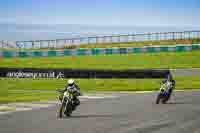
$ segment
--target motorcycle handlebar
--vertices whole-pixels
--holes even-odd
[[[56,89],[56,92],[62,93],[64,92],[60,89]]]

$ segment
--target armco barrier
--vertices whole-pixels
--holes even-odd
[[[120,54],[141,53],[148,52],[146,53],[157,52],[166,52],[171,51],[178,52],[195,50],[200,49],[200,44],[195,44],[189,45],[183,44],[181,45],[177,45],[159,46],[154,46],[136,47],[118,48],[100,48],[86,49],[80,48],[82,49],[73,49],[55,50],[50,50],[26,51],[0,51],[0,57],[35,57],[46,56],[50,57],[55,56],[67,56],[74,55],[72,56],[79,55],[90,55],[109,54]]]
[[[142,69],[122,70],[104,70],[84,69],[50,69],[30,68],[0,68],[0,77],[15,78],[143,78],[166,78],[170,73],[171,75],[170,70],[148,69]]]

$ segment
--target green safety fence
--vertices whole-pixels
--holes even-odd
[[[161,46],[154,46],[136,47],[118,48],[101,48],[83,49],[85,48],[77,49],[73,49],[55,50],[46,50],[28,51],[15,51],[1,50],[0,53],[0,57],[6,57],[4,58],[15,57],[36,57],[45,56],[49,57],[58,56],[67,56],[74,55],[72,56],[79,55],[96,55],[103,54],[107,55],[114,54],[119,54],[138,53],[142,53],[147,52],[145,53],[162,52],[169,52],[167,51],[181,52],[195,50],[200,49],[200,44],[193,44],[191,45],[185,44],[180,45],[181,44],[177,45]]]

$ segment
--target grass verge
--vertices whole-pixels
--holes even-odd
[[[66,80],[59,80],[55,79],[51,80],[47,79],[35,79],[37,80],[29,79],[11,79],[1,78],[0,81],[1,86],[0,93],[0,103],[15,102],[22,102],[50,100],[55,100],[56,99],[58,95],[55,90],[57,89],[55,88],[63,88],[66,82]],[[77,82],[81,88],[82,92],[101,91],[147,91],[158,90],[160,86],[161,80],[162,79],[76,79]],[[176,89],[179,90],[183,90],[200,89],[200,78],[199,76],[197,77],[175,77],[176,83],[177,81]],[[41,91],[36,91],[36,90],[40,90]]]
[[[0,67],[20,67],[25,68],[23,67],[38,68],[74,68],[95,69],[123,69],[144,68],[196,68],[200,67],[200,63],[199,59],[200,55],[200,51],[196,50],[198,51],[182,52],[170,52],[152,53],[130,54],[125,54],[107,55],[85,56],[76,56],[54,57],[50,57],[18,58],[0,58]]]

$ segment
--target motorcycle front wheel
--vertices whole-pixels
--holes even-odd
[[[64,113],[67,117],[70,117],[72,112],[72,106],[70,102],[68,102],[66,106],[66,109]]]
[[[156,101],[156,104],[159,104],[161,98],[161,94],[158,94]]]
[[[59,111],[59,118],[62,118],[63,116],[63,115],[65,108],[65,103],[62,103],[60,108]]]

